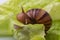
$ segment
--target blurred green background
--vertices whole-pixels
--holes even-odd
[[[21,12],[21,4],[24,8],[25,12],[30,9],[33,8],[40,8],[46,10],[50,15],[52,19],[53,20],[52,25],[49,31],[48,32],[47,37],[46,35],[46,40],[60,40],[60,0],[0,0],[0,36],[12,36],[13,33],[11,29],[13,29],[13,25],[15,24],[22,25],[22,23],[18,22],[16,18],[16,15]],[[7,2],[2,2],[5,1]]]

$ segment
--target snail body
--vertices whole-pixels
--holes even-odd
[[[24,24],[30,23],[31,22],[29,18],[24,11],[22,7],[22,12],[17,15],[17,20]]]
[[[31,9],[26,12],[26,13],[22,11],[23,13],[17,15],[17,19],[24,24],[44,24],[45,28],[45,32],[47,32],[51,26],[52,24],[52,20],[50,16],[45,10],[39,9]],[[23,9],[22,8],[22,10],[23,10]]]

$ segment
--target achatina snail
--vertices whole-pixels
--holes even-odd
[[[22,13],[21,13],[17,15],[17,19],[18,21],[23,23],[24,24],[44,24],[45,28],[45,33],[48,31],[52,24],[52,20],[50,16],[45,10],[39,9],[31,9],[29,10],[25,13],[23,9],[23,6],[22,8]]]

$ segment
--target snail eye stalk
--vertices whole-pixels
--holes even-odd
[[[21,5],[22,12],[25,13],[23,7]]]

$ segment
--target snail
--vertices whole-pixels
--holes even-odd
[[[23,6],[22,8],[22,13],[21,13],[17,15],[17,19],[18,21],[23,23],[24,24],[44,24],[45,28],[45,33],[47,33],[47,32],[50,28],[52,24],[52,20],[49,14],[47,14],[49,13],[44,10],[36,8],[37,9],[31,9],[29,10],[25,13],[23,9]]]

